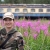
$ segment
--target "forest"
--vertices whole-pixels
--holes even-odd
[[[50,0],[0,0],[0,4],[50,4]]]

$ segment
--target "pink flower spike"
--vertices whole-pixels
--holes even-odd
[[[28,37],[28,32],[24,32],[24,36],[27,37]]]
[[[37,34],[33,34],[33,37],[36,41],[37,35]]]

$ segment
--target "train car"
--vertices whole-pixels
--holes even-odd
[[[50,17],[50,4],[0,4],[0,18],[2,18],[3,14],[7,12],[12,12],[13,13],[15,17]]]

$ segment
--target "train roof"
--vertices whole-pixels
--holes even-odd
[[[50,8],[50,4],[0,4],[0,8],[10,8],[21,7],[32,8]]]

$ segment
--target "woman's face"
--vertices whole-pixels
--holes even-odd
[[[3,18],[4,25],[5,27],[10,28],[14,26],[14,20],[10,18],[5,18],[4,20]]]

